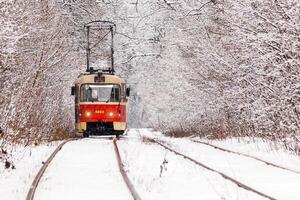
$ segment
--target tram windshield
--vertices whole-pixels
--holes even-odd
[[[81,102],[118,102],[120,98],[120,86],[118,85],[107,85],[109,84],[103,85],[89,84],[85,84],[81,86],[80,96]]]

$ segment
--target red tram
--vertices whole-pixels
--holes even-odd
[[[130,93],[130,89],[126,87],[126,82],[121,78],[115,75],[114,76],[113,55],[113,48],[111,48],[112,55],[111,56],[111,68],[104,70],[95,70],[89,66],[90,54],[90,42],[88,37],[87,53],[87,73],[80,74],[75,82],[75,86],[72,87],[72,95],[75,95],[75,127],[77,135],[85,137],[92,135],[119,135],[123,134],[126,128],[126,109],[127,99]],[[90,29],[95,30],[95,28],[108,29],[112,34],[114,23],[103,21],[89,22],[85,27],[87,30],[87,35],[89,38],[89,33]],[[112,40],[113,42],[113,34],[112,35]],[[113,46],[112,42],[111,46]]]
[[[77,133],[85,137],[92,135],[111,134],[118,135],[123,134],[126,128],[126,110],[127,98],[130,92],[129,88],[126,88],[126,84],[124,80],[115,75],[99,73],[93,74],[84,74],[80,75],[75,83],[74,89],[73,89],[75,97],[75,120]]]

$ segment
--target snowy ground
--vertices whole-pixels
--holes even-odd
[[[132,199],[119,171],[113,145],[111,140],[103,139],[82,139],[84,140],[74,141],[66,144],[50,164],[42,178],[35,196],[35,199],[52,200],[65,199],[76,200],[89,199],[87,200],[98,199],[118,199],[123,200]]]
[[[277,199],[300,199],[299,186],[300,188],[300,174],[293,173],[264,164],[253,159],[221,151],[208,146],[193,142],[189,139],[180,139],[165,137],[160,133],[147,130],[142,131],[137,131],[138,134],[142,136],[147,136],[153,138],[158,138],[163,141],[167,142],[167,144],[178,151],[190,156],[198,161],[202,162],[211,167],[230,176],[247,185],[257,190]],[[266,142],[256,139],[254,143],[252,143],[246,139],[240,139],[240,143],[236,140],[229,140],[212,142],[224,147],[234,150],[250,154],[280,165],[286,167],[299,171],[300,171],[300,160],[297,156],[290,154],[282,149],[279,149],[275,151],[273,147],[267,146]]]
[[[300,161],[299,156],[293,154],[282,148],[282,144],[276,142],[272,142],[258,138],[234,138],[230,139],[227,139],[226,142],[219,140],[207,140],[205,141],[217,146],[239,152],[251,155],[264,160],[269,161],[273,163],[278,165],[282,165],[294,170],[298,170],[299,172],[300,166]]]
[[[131,129],[126,137],[118,141],[120,152],[125,168],[137,191],[143,200],[178,199],[252,199],[262,199],[262,197],[241,188],[217,174],[200,167],[181,157],[176,155],[153,143],[143,140],[143,136],[160,139],[171,147],[196,159],[258,190],[278,199],[300,199],[300,194],[297,190],[300,186],[300,175],[275,168],[246,157],[220,151],[210,147],[193,142],[191,138],[183,138],[179,139],[165,137],[161,134],[147,129]],[[122,200],[131,198],[119,172],[111,140],[101,140],[92,138],[67,143],[57,155],[49,166],[41,181],[34,199],[118,199]],[[35,175],[45,160],[59,143],[52,144],[26,148],[16,147],[13,152],[15,159],[16,170],[8,170],[0,169],[0,200],[15,200],[24,199]],[[253,155],[277,164],[300,171],[300,158],[285,151],[281,148],[275,148],[267,142],[258,139],[252,140],[244,138],[219,141],[207,141],[213,144],[229,149]]]
[[[17,169],[11,170],[4,169],[4,166],[0,164],[0,200],[18,200],[25,199],[26,195],[35,176],[37,172],[43,164],[41,163],[46,160],[52,152],[59,143],[55,142],[53,143],[40,145],[38,146],[33,146],[23,147],[18,145],[8,148],[12,148],[12,154],[14,158],[14,164]]]
[[[200,167],[154,144],[148,143],[143,143],[139,140],[123,140],[119,142],[120,147],[123,151],[123,156],[128,173],[133,182],[134,185],[138,185],[137,189],[140,195],[145,199],[151,200],[160,199],[166,199],[179,200],[186,199],[190,200],[195,199],[247,199],[251,200],[256,199],[263,199],[263,198],[239,188],[237,186],[218,175]]]

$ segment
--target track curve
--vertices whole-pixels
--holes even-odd
[[[257,190],[235,179],[229,176],[224,173],[210,167],[201,162],[198,161],[184,154],[179,152],[164,144],[163,143],[163,142],[156,139],[146,137],[144,138],[150,142],[155,143],[161,146],[166,149],[175,154],[183,157],[183,158],[188,160],[208,170],[216,173],[222,176],[223,178],[228,180],[232,182],[238,186],[239,187],[257,194],[258,195],[271,200],[276,200],[276,198],[272,197]]]
[[[54,151],[46,161],[43,165],[38,172],[31,185],[26,197],[26,200],[33,200],[34,198],[35,192],[40,180],[44,173],[46,169],[50,163],[56,155],[62,148],[65,144],[71,141],[78,140],[76,139],[70,139],[61,143]]]
[[[295,173],[299,175],[300,175],[300,171],[295,170],[291,169],[281,166],[278,165],[262,159],[251,155],[239,152],[234,151],[227,149],[214,145],[211,144],[206,142],[196,140],[192,140],[193,142],[203,144],[211,147],[218,150],[226,152],[231,153],[242,156],[250,158],[258,161],[270,166],[274,167],[291,172]]]

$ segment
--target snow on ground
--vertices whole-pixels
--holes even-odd
[[[169,143],[174,148],[179,151],[191,156],[195,159],[228,175],[264,193],[277,199],[300,199],[300,195],[299,191],[300,185],[300,175],[295,173],[290,172],[267,165],[247,157],[237,155],[220,151],[208,146],[193,142],[188,138],[170,138],[162,136],[160,133],[156,133],[149,130],[139,131],[138,134],[147,136],[153,138],[158,138]],[[279,163],[283,166],[294,166],[294,163],[300,163],[300,158],[285,152],[285,163]],[[275,154],[271,152],[269,156],[267,151],[259,152],[257,147],[255,154],[254,155],[264,154],[261,158],[269,158],[268,160],[272,162]],[[238,145],[241,151],[245,145]],[[251,145],[245,148],[250,148],[254,151],[255,149]],[[281,149],[280,153],[282,158],[284,153]],[[300,164],[295,170],[300,170]],[[230,150],[230,144],[226,147]],[[228,143],[225,139],[223,143]],[[278,163],[278,159],[275,159]],[[251,144],[255,146],[256,144]],[[252,152],[247,152],[251,154]]]
[[[36,193],[35,199],[48,200],[56,200],[61,199],[80,200],[85,199],[89,200],[96,199],[104,199],[121,200],[132,199],[131,195],[119,171],[113,145],[112,140],[100,139],[82,139],[84,140],[74,141],[66,144],[50,164],[41,180],[41,182]]]
[[[288,151],[282,147],[283,145],[279,143],[271,141],[260,139],[262,138],[250,138],[246,137],[244,138],[232,138],[224,140],[206,140],[204,141],[220,147],[243,153],[248,154],[267,161],[271,162],[280,166],[284,166],[297,171],[300,171],[300,161],[299,157],[292,152]]]
[[[141,139],[130,138],[126,140],[125,139],[118,142],[121,150],[121,155],[130,178],[135,186],[142,199],[147,200],[169,199],[176,200],[187,199],[185,200],[202,199],[218,200],[223,199],[240,199],[244,200],[263,199],[255,194],[244,190],[238,187],[234,184],[224,179],[220,176],[196,165],[154,144],[148,143],[143,143]]]
[[[249,158],[219,151],[213,148],[193,142],[191,138],[170,138],[149,129],[131,129],[125,137],[118,141],[121,157],[125,164],[125,168],[137,191],[143,200],[178,199],[227,199],[242,200],[246,199],[253,200],[262,198],[251,192],[247,191],[224,179],[219,175],[198,166],[170,152],[159,146],[144,140],[143,136],[158,138],[179,151],[187,154],[195,159],[228,175],[258,190],[278,199],[300,199],[300,194],[297,190],[300,186],[300,175],[272,167]],[[36,199],[40,200],[55,199],[118,199],[123,200],[131,197],[119,171],[111,140],[89,138],[71,142],[66,144],[53,160],[42,179],[36,194]],[[5,170],[3,166],[0,166],[0,200],[15,200],[24,199],[35,176],[42,164],[60,142],[45,145],[26,147],[16,146],[12,152],[16,169]],[[213,144],[229,149],[253,155],[295,170],[300,170],[300,158],[285,151],[281,148],[275,148],[265,141],[257,139],[252,141],[246,138],[239,138],[220,141],[207,141]]]
[[[53,143],[38,145],[40,146],[31,146],[23,147],[25,146],[16,145],[12,147],[7,148],[12,148],[12,152],[11,152],[16,169],[12,169],[6,170],[0,163],[0,200],[18,200],[25,199],[28,191],[35,176],[37,172],[40,168],[42,166],[42,162],[47,160],[47,159],[55,148],[57,147],[60,142],[53,142]]]

